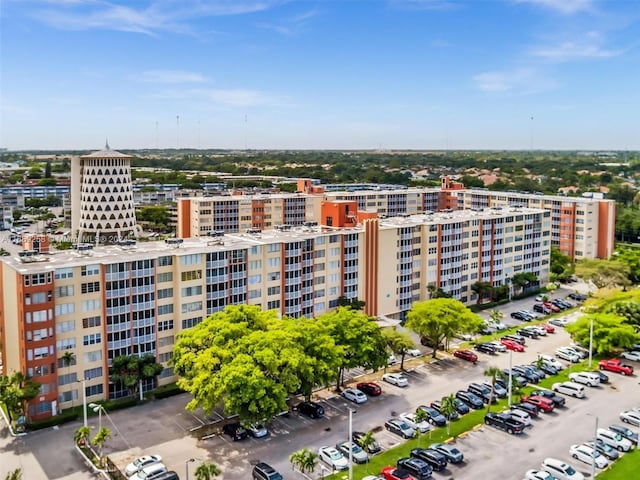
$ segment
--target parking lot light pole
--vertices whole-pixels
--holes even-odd
[[[102,428],[102,413],[103,409],[102,405],[94,403],[91,403],[88,405],[94,412],[99,414],[99,432]]]
[[[82,379],[84,380],[76,380],[77,382],[81,382],[82,384],[82,393],[83,413],[83,426],[86,427],[88,426],[87,415],[86,391],[86,379]]]
[[[186,480],[189,480],[189,463],[195,462],[196,460],[195,458],[191,458],[187,460],[186,460],[185,464],[186,470]]]
[[[591,479],[595,478],[596,460],[596,456],[597,448],[596,450],[597,440],[597,433],[598,427],[599,417],[589,413],[587,415],[595,417],[595,425],[592,450],[591,474]]]
[[[590,326],[589,347],[589,361],[588,365],[590,370],[592,367],[592,359],[593,339],[593,334],[594,322],[593,315],[591,315],[590,318]]]
[[[510,409],[512,405],[512,356],[513,350],[509,350],[509,365],[508,386],[508,405]]]
[[[347,445],[349,446],[349,458],[348,456],[349,464],[349,470],[348,472],[349,476],[349,480],[353,480],[353,448],[352,441],[353,443],[352,430],[352,425],[353,409],[349,408],[349,417],[348,434],[349,436]]]

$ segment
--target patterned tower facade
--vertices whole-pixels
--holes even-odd
[[[133,197],[130,160],[131,156],[110,149],[107,142],[105,149],[74,159],[72,166],[71,202],[72,208],[72,231],[79,242],[112,243],[139,233],[136,221]]]

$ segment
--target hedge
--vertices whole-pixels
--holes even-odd
[[[29,424],[28,427],[29,430],[37,430],[47,428],[58,425],[75,420],[79,417],[77,411],[71,410],[66,410],[59,414],[46,419],[34,422]]]

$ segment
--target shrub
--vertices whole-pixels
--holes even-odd
[[[132,407],[138,404],[138,401],[137,397],[127,397],[119,399],[113,400],[108,400],[101,403],[107,412],[113,411],[121,409],[128,408]]]
[[[73,410],[66,410],[60,414],[43,420],[37,421],[32,423],[28,425],[29,430],[37,430],[51,427],[57,425],[76,420],[78,417],[78,413]]]
[[[185,393],[185,391],[178,387],[176,383],[172,383],[167,385],[161,386],[150,392],[149,393],[152,398],[156,399],[160,399],[169,397]]]

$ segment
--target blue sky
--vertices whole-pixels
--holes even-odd
[[[110,0],[0,0],[1,57],[0,88],[0,147],[12,149],[92,149],[101,147],[107,137],[113,148],[158,148],[423,149],[640,149],[640,9],[636,0],[340,0]]]

